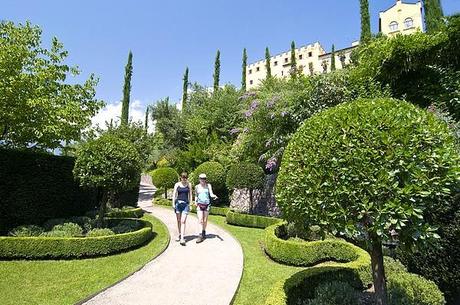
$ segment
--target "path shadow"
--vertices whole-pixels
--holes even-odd
[[[206,234],[206,239],[212,239],[216,238],[220,240],[220,241],[224,241],[225,240],[218,235],[214,234]],[[192,241],[193,240],[199,237],[197,236],[199,235],[194,234],[196,235],[189,235],[184,238],[186,242]]]

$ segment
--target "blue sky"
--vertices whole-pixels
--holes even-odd
[[[58,37],[70,54],[68,62],[79,66],[84,77],[93,72],[101,78],[96,95],[108,103],[114,103],[121,98],[124,68],[129,50],[133,52],[134,73],[132,83],[132,100],[137,100],[137,107],[140,112],[145,105],[167,96],[176,101],[181,96],[182,77],[186,66],[190,67],[190,79],[205,85],[212,84],[213,64],[216,50],[221,49],[221,82],[239,85],[241,74],[241,54],[243,47],[247,48],[250,63],[263,57],[265,47],[269,46],[272,54],[287,50],[292,39],[299,45],[320,41],[328,51],[333,42],[339,48],[348,46],[359,37],[359,0],[323,0],[319,1],[295,0],[284,1],[276,0],[204,0],[134,1],[83,0],[75,1],[41,0],[3,0],[0,19],[22,22],[28,20],[42,27],[46,44],[52,36]],[[378,30],[378,12],[391,6],[396,0],[370,0],[373,33]],[[460,0],[441,0],[446,14],[460,12]]]

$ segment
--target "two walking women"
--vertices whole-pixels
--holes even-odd
[[[175,211],[178,229],[178,236],[177,241],[179,241],[181,245],[185,246],[185,230],[187,217],[192,203],[192,185],[188,180],[188,176],[185,172],[180,175],[180,181],[175,184],[173,192],[172,205]],[[211,206],[211,199],[217,199],[217,196],[213,193],[211,184],[207,182],[207,178],[205,174],[199,174],[199,184],[195,186],[194,195],[195,193],[195,202],[197,210],[197,214],[201,231],[198,235],[196,242],[201,243],[206,237],[206,229],[209,213]]]

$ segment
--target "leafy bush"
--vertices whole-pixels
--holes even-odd
[[[61,231],[66,233],[68,237],[79,237],[83,236],[83,229],[79,225],[75,223],[67,222],[68,223],[61,224],[54,226],[51,232],[56,231]]]
[[[138,230],[141,226],[142,228],[142,224],[136,221],[135,221],[127,219],[126,220],[122,220],[115,225],[116,226],[111,227],[111,229],[114,233],[118,234],[132,232]]]
[[[165,200],[166,198],[167,200],[167,192],[168,188],[172,188],[179,179],[179,176],[175,169],[168,167],[163,167],[152,171],[150,174],[152,178],[152,183],[159,189],[164,189]]]
[[[40,235],[42,237],[50,238],[51,237],[63,237],[70,238],[72,237],[71,232],[67,231],[59,230],[55,230],[51,231],[45,232]]]
[[[27,151],[12,150],[0,148],[0,234],[5,234],[14,227],[26,224],[40,225],[48,219],[76,215],[82,215],[89,210],[94,208],[97,204],[96,191],[91,188],[82,188],[75,182],[72,172],[75,161],[73,157],[54,156],[47,153],[42,153]]]
[[[143,212],[142,208],[134,208],[130,207],[130,208],[117,209],[115,208],[111,209],[107,214],[106,212],[106,217],[126,218],[139,218],[143,216]]]
[[[152,230],[151,223],[143,220],[132,220],[141,224],[142,228],[136,231],[123,234],[117,234],[109,236],[78,238],[68,238],[68,231],[54,231],[46,232],[43,237],[0,237],[0,258],[7,259],[60,259],[90,257],[104,255],[119,252],[123,250],[139,246],[151,239],[153,235]],[[108,221],[117,222],[116,218]]]
[[[339,281],[334,281],[330,282],[321,283],[315,290],[315,298],[307,303],[309,305],[359,305],[359,299],[357,291],[352,287],[348,283]]]
[[[226,215],[226,222],[233,225],[247,227],[261,228],[265,228],[272,225],[282,221],[281,219],[277,218],[262,216],[246,214],[239,213],[229,210]]]
[[[10,231],[8,235],[12,236],[21,237],[25,237],[38,236],[44,232],[43,228],[39,226],[33,225],[24,225],[15,228]]]
[[[212,186],[214,192],[220,196],[225,190],[225,186],[226,172],[224,168],[220,163],[213,161],[209,161],[203,163],[196,168],[193,172],[190,178],[193,185],[195,185],[199,183],[198,175],[203,173],[207,175],[207,180]]]
[[[445,303],[444,296],[434,282],[425,279],[418,275],[402,272],[390,275],[387,280],[389,299],[389,305],[444,305]]]
[[[164,157],[162,158],[158,161],[156,165],[158,169],[159,168],[170,167],[170,162]]]
[[[285,218],[290,221],[304,226],[315,224],[332,233],[340,233],[356,239],[361,235],[368,243],[371,253],[380,257],[373,257],[377,263],[381,261],[382,241],[391,239],[395,232],[402,244],[407,246],[424,243],[437,237],[431,219],[424,218],[424,212],[442,205],[452,196],[452,192],[458,187],[460,175],[459,156],[456,141],[446,124],[430,113],[406,102],[390,99],[359,100],[329,109],[307,120],[292,139],[285,152],[276,187],[277,191],[276,198]],[[384,276],[380,265],[378,277],[374,282],[378,298],[383,298],[384,285],[377,285]]]
[[[89,232],[85,235],[88,237],[93,237],[108,236],[116,234],[111,230],[107,228],[98,228],[87,231]]]
[[[156,198],[158,199],[154,199],[153,203],[158,205],[167,206],[172,206],[172,201],[170,199],[160,198]]]

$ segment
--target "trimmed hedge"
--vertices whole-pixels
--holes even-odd
[[[56,156],[48,154],[29,151],[12,150],[0,148],[0,233],[6,233],[9,229],[21,225],[35,224],[39,225],[49,219],[56,218],[64,218],[76,215],[83,215],[97,205],[97,192],[93,189],[87,189],[80,187],[74,179],[72,171],[74,167],[75,158],[71,157]]]
[[[276,236],[276,229],[286,224],[280,223],[266,228],[265,243],[267,254],[275,260],[282,263],[300,266],[308,266],[330,260],[342,262],[349,261],[336,266],[315,266],[299,272],[287,279],[278,282],[270,289],[270,293],[266,300],[264,305],[276,305],[297,304],[298,300],[312,299],[316,288],[324,282],[341,281],[346,282],[356,289],[361,290],[372,282],[370,267],[370,257],[366,251],[345,241],[336,239],[308,242],[301,242],[281,239]],[[389,305],[440,305],[445,304],[443,295],[434,282],[425,279],[417,275],[408,273],[401,263],[385,256],[385,263],[388,287]]]
[[[106,217],[119,218],[138,218],[142,217],[144,213],[142,209],[143,208],[134,208],[130,209],[126,209],[111,211],[107,213],[106,212]]]
[[[340,239],[328,239],[308,242],[304,241],[288,240],[281,239],[277,235],[278,230],[287,224],[285,223],[279,223],[274,225],[270,226],[265,229],[265,251],[275,261],[285,264],[299,266],[312,266],[322,262],[330,261],[343,262],[346,267],[348,262],[357,270],[361,278],[366,284],[372,282],[370,267],[370,256],[366,251],[350,243]]]
[[[277,218],[247,214],[238,213],[233,211],[229,210],[226,215],[226,220],[228,224],[239,226],[259,228],[265,228],[274,224],[278,223],[282,221],[281,219]]]
[[[153,235],[151,222],[139,219],[130,219],[133,221],[140,222],[143,227],[137,231],[109,236],[76,238],[56,237],[0,237],[0,258],[7,259],[58,259],[81,258],[91,257],[111,254],[142,245],[151,239]],[[113,218],[107,220],[117,222],[121,221],[124,219]]]
[[[270,288],[270,293],[265,301],[265,305],[274,305],[297,304],[296,300],[307,298],[313,299],[315,289],[321,284],[326,282],[339,281],[347,282],[351,287],[358,289],[362,289],[364,285],[360,278],[356,268],[360,266],[357,263],[356,265],[347,267],[337,266],[329,266],[313,267],[296,273],[288,279],[277,282],[274,286]]]

